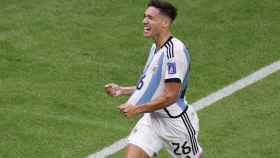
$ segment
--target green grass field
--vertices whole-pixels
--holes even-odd
[[[91,0],[76,1],[72,0],[50,0],[46,1],[32,0],[0,0],[0,144],[0,157],[11,158],[82,158],[127,135],[137,120],[127,120],[118,113],[116,107],[126,101],[127,97],[113,98],[106,96],[102,87],[109,82],[114,82],[126,85],[130,85],[136,82],[145,62],[148,50],[152,41],[142,37],[142,20],[146,1],[118,0],[107,0],[103,1]],[[209,0],[171,0],[179,8],[179,15],[173,27],[174,35],[186,42],[190,50],[192,61],[192,66],[190,88],[186,95],[189,101],[192,102],[237,80],[272,62],[280,59],[280,1],[276,0],[226,1],[218,0],[214,2]],[[275,158],[279,156],[279,132],[280,76],[279,72],[225,99],[206,109],[199,112],[201,129],[200,142],[207,158],[224,157]],[[167,154],[163,151],[158,158],[167,158]],[[121,158],[121,152],[111,156],[113,158]]]

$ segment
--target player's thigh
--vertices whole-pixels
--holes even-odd
[[[132,144],[128,144],[125,154],[125,157],[123,158],[150,158],[148,154],[141,148],[136,145]]]
[[[150,123],[149,118],[147,119],[145,115],[143,118],[142,117],[131,132],[128,138],[128,142],[130,145],[127,149],[127,150],[126,154],[127,158],[138,158],[136,157],[129,157],[130,155],[135,153],[134,151],[138,151],[136,153],[141,153],[139,152],[143,151],[150,157],[152,157],[158,154],[159,150],[162,148],[163,144],[162,140],[160,138],[156,133],[154,130],[155,130]],[[142,150],[137,150],[139,148]]]

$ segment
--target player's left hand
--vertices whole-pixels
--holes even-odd
[[[125,117],[129,118],[129,119],[134,117],[138,114],[136,110],[137,106],[130,104],[125,103],[125,104],[120,105],[118,108],[120,111],[121,112],[125,115]]]

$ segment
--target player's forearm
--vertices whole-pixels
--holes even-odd
[[[133,95],[131,94],[135,91],[136,87],[134,86],[122,86],[120,87],[121,91],[121,94],[124,95],[129,95],[127,96]]]
[[[162,95],[164,96],[160,96],[153,100],[144,104],[138,106],[136,110],[138,114],[139,113],[147,113],[155,111],[166,107],[176,102],[177,96],[178,95]]]

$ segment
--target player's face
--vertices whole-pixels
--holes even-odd
[[[160,13],[159,9],[158,9],[154,7],[148,7],[144,13],[144,17],[143,21],[144,27],[144,37],[152,37],[152,38],[156,36],[161,33],[160,32],[162,27],[162,20],[163,18],[161,14]]]

